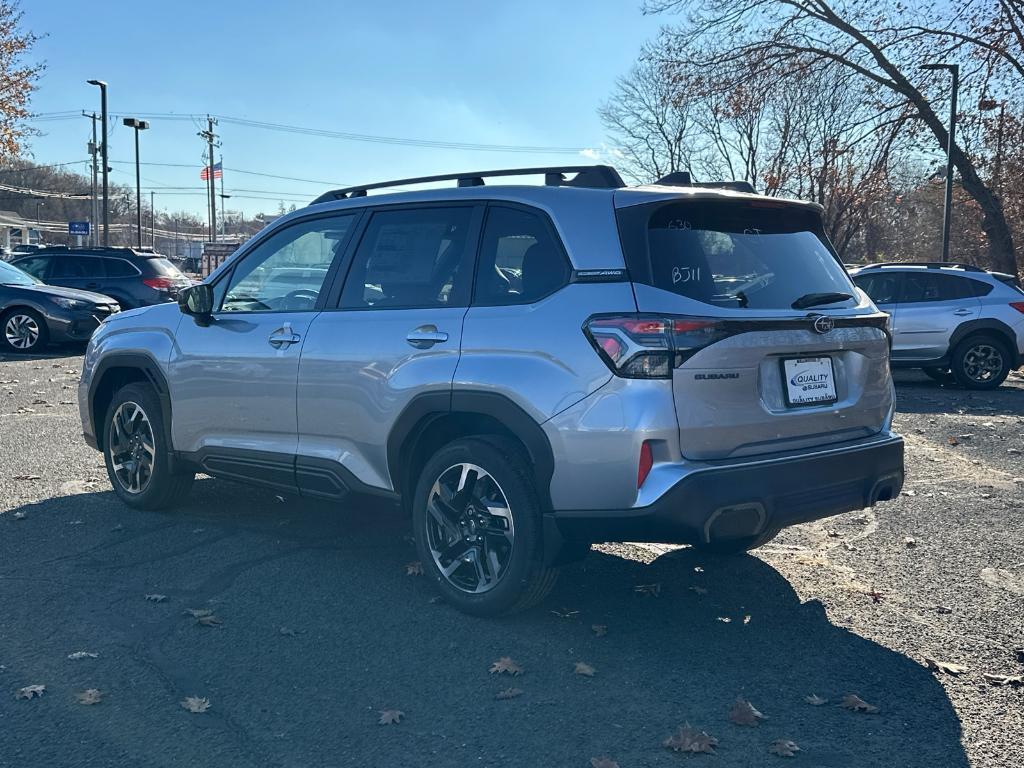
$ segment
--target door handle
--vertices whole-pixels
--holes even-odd
[[[963,316],[967,315],[974,314],[974,310],[963,308],[961,308],[954,311],[953,314],[959,316]]]
[[[276,349],[284,348],[301,340],[301,336],[293,332],[290,322],[285,322],[282,327],[274,331],[270,336],[268,340],[269,344]]]
[[[447,333],[438,331],[436,325],[428,324],[419,327],[409,333],[406,337],[406,341],[412,346],[419,349],[427,349],[438,343],[447,341],[449,337]]]

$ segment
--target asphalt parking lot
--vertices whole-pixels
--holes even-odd
[[[34,357],[0,357],[0,766],[584,766],[605,755],[624,768],[697,762],[725,766],[769,765],[782,760],[767,750],[776,739],[793,740],[801,750],[793,764],[812,766],[1019,766],[1024,745],[1024,687],[1012,684],[1024,671],[1024,573],[1024,379],[1015,377],[997,392],[978,394],[939,386],[915,373],[898,376],[898,428],[907,438],[908,483],[896,502],[791,529],[753,556],[714,559],[683,548],[628,545],[598,546],[584,562],[567,567],[548,601],[528,613],[500,620],[470,619],[437,602],[424,577],[406,573],[415,556],[406,521],[393,509],[369,501],[338,508],[207,478],[198,481],[186,507],[171,513],[130,512],[110,492],[100,456],[82,443],[75,400],[81,349]],[[716,755],[682,756],[661,745],[684,722],[717,738]],[[766,718],[755,727],[730,723],[729,709],[741,695]],[[511,657],[523,670],[517,677],[488,673],[500,657]],[[840,706],[851,693],[880,710],[869,714]],[[191,713],[180,704],[189,696],[209,701],[207,712]],[[75,696],[90,688],[102,691],[100,704],[81,705]],[[385,709],[405,713],[398,725],[377,724]],[[42,697],[18,698],[20,689],[45,684]],[[929,670],[925,658],[958,666]],[[580,661],[594,668],[593,676],[575,674]],[[1000,686],[983,675],[1010,677]],[[522,694],[495,698],[510,687]]]

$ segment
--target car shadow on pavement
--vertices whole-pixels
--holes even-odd
[[[941,685],[922,664],[832,623],[819,601],[801,601],[790,583],[757,556],[711,557],[683,548],[652,557],[651,548],[603,547],[566,569],[544,605],[519,615],[489,620],[464,616],[437,600],[425,576],[407,575],[406,565],[416,559],[405,517],[392,506],[361,500],[342,506],[311,502],[213,480],[200,480],[184,509],[163,513],[130,512],[108,491],[43,500],[0,515],[0,685],[0,721],[5,720],[10,764],[71,764],[77,754],[110,756],[109,764],[151,764],[153,754],[174,754],[181,765],[574,766],[607,754],[624,766],[680,764],[661,742],[686,721],[718,738],[716,766],[771,765],[768,745],[778,738],[797,742],[804,764],[819,766],[966,766],[959,721]],[[727,716],[736,696],[746,697],[766,718],[758,728],[731,724]],[[71,692],[91,687],[106,691],[110,701],[94,708],[76,706]],[[17,702],[9,692],[33,683],[47,683],[46,698]],[[507,655],[523,668],[519,677],[489,674],[491,663]],[[209,697],[210,712],[191,716],[177,704],[186,696]],[[876,715],[850,711],[839,704],[850,693],[881,709]],[[398,726],[377,726],[378,711],[391,708],[406,713]],[[219,624],[203,627],[185,609],[213,610]],[[66,656],[77,649],[100,654],[73,664]],[[579,660],[595,668],[593,677],[574,674]],[[494,697],[509,687],[522,692],[506,700]],[[805,702],[811,694],[828,700],[818,707]]]

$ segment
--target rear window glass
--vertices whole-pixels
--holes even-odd
[[[158,274],[169,277],[184,277],[183,273],[171,262],[167,258],[159,257],[147,259],[147,262],[154,270]]]
[[[648,209],[645,235],[622,233],[625,247],[634,279],[703,303],[734,308],[765,309],[791,309],[797,300],[815,294],[855,294],[852,283],[820,232],[818,218],[813,212],[795,208],[765,207],[717,202],[684,202],[636,207]],[[624,229],[637,228],[642,212],[626,208],[619,216]],[[645,246],[645,258],[634,252]],[[843,305],[838,302],[821,306]]]
[[[103,260],[106,268],[107,276],[112,278],[129,277],[137,276],[139,272],[132,264],[123,259],[108,258]]]

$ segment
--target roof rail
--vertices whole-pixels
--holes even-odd
[[[979,267],[969,264],[954,262],[936,262],[917,261],[913,262],[883,262],[864,265],[862,269],[878,267],[899,267],[908,266],[923,267],[931,269],[952,268],[959,269],[969,272],[985,273],[987,271]]]
[[[754,194],[756,189],[747,181],[739,181],[694,182],[690,171],[674,171],[654,182],[655,185],[670,186],[681,186],[729,190]]]
[[[421,184],[441,181],[456,180],[458,187],[483,186],[485,178],[543,174],[545,178],[545,185],[612,189],[624,187],[624,183],[616,170],[608,165],[573,165],[565,166],[503,169],[487,171],[478,171],[399,179],[372,183],[333,190],[322,195],[315,199],[312,204],[335,200],[366,196],[368,190],[415,184]],[[576,176],[568,180],[563,175],[574,172]]]

